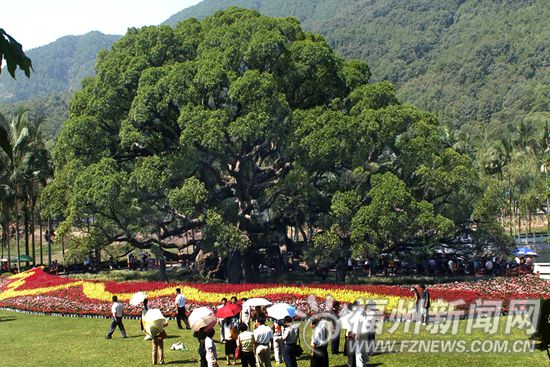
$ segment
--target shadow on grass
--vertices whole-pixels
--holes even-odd
[[[0,322],[13,321],[14,321],[18,318],[14,317],[8,317],[6,318],[0,318]]]
[[[182,336],[174,335],[169,335],[164,338],[166,339],[175,339],[182,338]]]
[[[193,363],[197,363],[197,360],[195,359],[185,359],[187,360],[183,360],[167,361],[165,360],[164,364],[180,364]]]

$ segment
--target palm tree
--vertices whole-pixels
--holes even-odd
[[[28,147],[32,154],[27,165],[28,171],[26,175],[27,179],[24,191],[26,195],[25,206],[28,212],[30,208],[30,222],[31,244],[33,263],[36,264],[35,231],[36,206],[41,189],[44,187],[53,170],[52,167],[49,153],[45,145],[43,135],[40,130],[40,126],[44,120],[41,117],[33,120],[28,125],[30,136],[29,146]]]
[[[49,174],[48,163],[48,153],[44,145],[42,137],[39,131],[40,120],[36,123],[31,123],[28,118],[28,112],[24,109],[19,109],[8,124],[5,118],[0,118],[0,148],[3,173],[3,183],[7,194],[3,204],[11,203],[14,209],[16,228],[15,232],[18,261],[18,267],[20,268],[19,211],[20,200],[26,206],[29,189],[36,182],[38,178]],[[26,241],[26,255],[29,255],[28,241]],[[9,224],[9,211],[7,221]]]
[[[536,140],[534,136],[535,132],[535,128],[532,124],[528,124],[522,121],[516,126],[514,143],[515,147],[524,150],[533,150],[534,146],[537,144]]]

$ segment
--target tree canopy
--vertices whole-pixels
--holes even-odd
[[[253,11],[232,8],[199,21],[191,18],[176,25],[132,29],[109,50],[99,53],[95,77],[87,79],[70,104],[69,118],[64,124],[54,147],[55,178],[41,196],[45,215],[62,219],[61,233],[74,231],[102,247],[121,241],[139,248],[169,248],[174,237],[193,229],[201,230],[200,249],[214,251],[227,262],[227,277],[234,282],[248,277],[254,265],[270,254],[280,257],[281,244],[303,253],[311,264],[318,267],[354,252],[367,256],[408,247],[424,253],[468,235],[480,243],[499,237],[500,229],[487,214],[489,209],[484,187],[469,158],[446,146],[435,117],[413,106],[400,103],[390,82],[369,83],[370,69],[364,62],[343,60],[329,46],[323,37],[304,31],[296,18],[273,19]],[[289,226],[302,235],[298,240],[288,237]]]

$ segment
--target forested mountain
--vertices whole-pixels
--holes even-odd
[[[503,131],[510,131],[530,113],[529,122],[547,120],[550,116],[539,114],[550,111],[550,29],[547,21],[550,17],[550,2],[546,0],[503,0],[497,1],[459,0],[312,0],[303,1],[283,0],[206,0],[196,6],[186,9],[167,20],[165,24],[174,25],[179,21],[191,17],[201,18],[218,10],[231,6],[252,8],[270,16],[296,16],[306,29],[323,34],[334,49],[347,58],[356,58],[369,62],[373,81],[390,80],[396,85],[400,99],[436,113],[441,121],[454,129],[462,127],[465,133],[479,130],[476,125],[495,126],[487,130],[491,135],[495,129],[500,135],[503,124],[509,127]]]
[[[373,81],[388,80],[394,83],[401,101],[411,103],[437,114],[439,121],[450,127],[449,140],[455,143],[458,138],[468,141],[467,145],[478,144],[480,139],[497,140],[511,137],[523,121],[539,133],[550,117],[550,28],[546,26],[550,15],[550,2],[545,0],[512,0],[490,1],[464,0],[295,0],[206,0],[173,16],[164,23],[174,26],[178,21],[192,17],[202,18],[218,10],[232,6],[252,8],[271,16],[295,16],[301,21],[305,29],[323,34],[334,49],[347,58],[361,59],[369,64]],[[35,71],[29,80],[21,74],[15,82],[5,72],[0,77],[0,105],[79,88],[82,77],[92,75],[97,50],[108,47],[120,36],[107,36],[97,32],[92,32],[84,36],[62,38],[52,44],[29,51]],[[59,125],[57,120],[52,127]]]
[[[81,36],[65,36],[48,45],[29,50],[26,54],[31,58],[34,71],[30,78],[26,78],[21,71],[18,71],[16,80],[12,79],[8,73],[0,73],[0,104],[6,104],[29,100],[35,97],[76,90],[80,88],[82,79],[87,76],[93,75],[96,57],[99,50],[110,47],[121,36],[113,35],[108,35],[98,32],[91,32]]]

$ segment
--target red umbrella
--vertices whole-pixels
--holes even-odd
[[[242,309],[242,306],[238,304],[232,304],[230,303],[218,309],[216,313],[216,317],[221,318],[227,318],[232,317],[238,314],[239,314]]]

